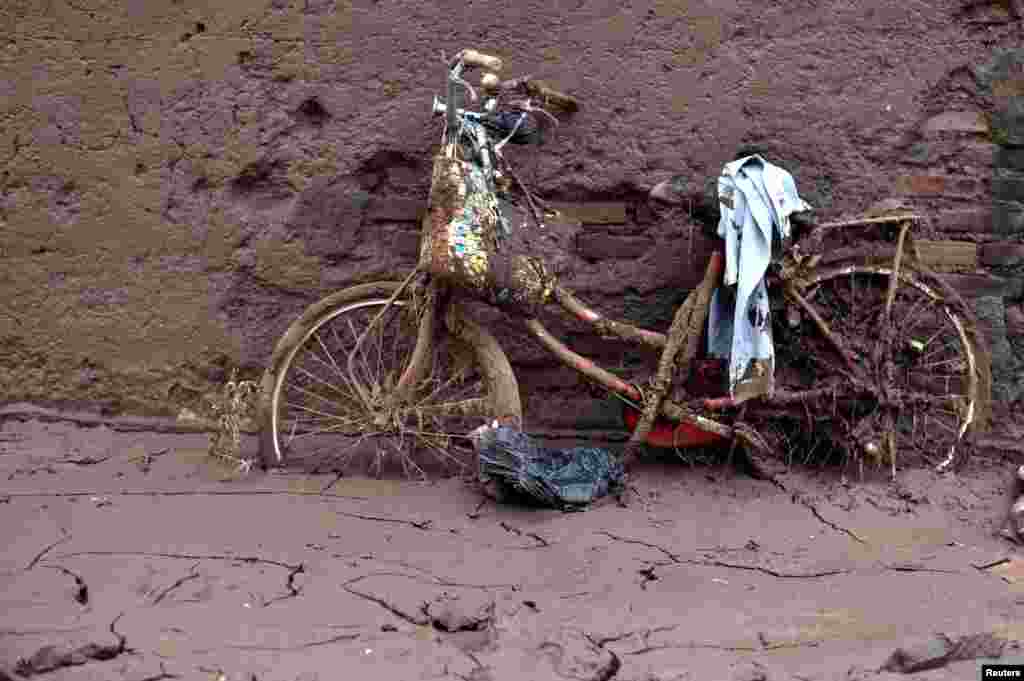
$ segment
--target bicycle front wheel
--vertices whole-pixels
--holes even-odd
[[[471,321],[460,316],[447,333],[436,334],[424,375],[401,400],[394,400],[395,388],[414,354],[420,322],[406,296],[387,303],[400,284],[384,282],[347,288],[312,306],[290,327],[277,346],[262,385],[261,456],[265,466],[298,465],[307,470],[383,474],[401,472],[413,476],[467,471],[475,461],[467,432],[493,418],[521,417],[517,385],[507,360],[491,335]]]

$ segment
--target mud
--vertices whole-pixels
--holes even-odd
[[[936,631],[953,640],[990,633],[998,643],[979,648],[1024,663],[1024,551],[995,535],[1009,473],[1021,461],[1009,438],[989,441],[959,474],[940,476],[925,470],[904,470],[897,480],[844,481],[835,469],[806,469],[781,475],[775,483],[750,479],[725,464],[643,459],[632,476],[638,492],[624,509],[609,500],[579,514],[494,505],[457,478],[428,484],[291,473],[242,475],[208,456],[209,436],[120,430],[34,420],[7,420],[0,429],[0,539],[0,670],[34,672],[45,679],[418,679],[799,679],[898,679],[904,675],[880,670],[900,648],[908,655],[934,645]],[[979,659],[955,661],[912,677],[931,681],[978,678]]]

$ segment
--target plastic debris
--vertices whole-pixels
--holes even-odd
[[[495,422],[476,429],[471,435],[479,455],[481,482],[496,481],[500,492],[512,491],[528,497],[544,505],[567,510],[577,509],[621,488],[625,481],[625,471],[619,459],[605,449],[587,446],[556,450],[542,447],[527,434],[517,429],[499,425]]]

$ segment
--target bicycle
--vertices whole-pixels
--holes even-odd
[[[632,461],[641,445],[681,448],[738,441],[756,461],[784,460],[819,445],[894,466],[898,447],[944,469],[956,464],[968,429],[984,427],[990,396],[988,354],[965,302],[916,257],[910,230],[922,217],[912,214],[820,224],[794,221],[793,239],[775,253],[767,277],[777,353],[773,394],[738,401],[718,389],[702,389],[694,377],[716,366],[699,353],[711,293],[722,279],[723,252],[712,254],[702,282],[679,308],[669,330],[655,331],[605,317],[562,286],[540,259],[514,252],[498,198],[513,200],[512,186],[517,185],[538,228],[552,212],[521,183],[501,153],[504,144],[536,141],[550,112],[571,113],[580,106],[574,98],[529,77],[498,81],[501,59],[466,49],[447,62],[447,101],[435,99],[432,114],[445,117],[440,149],[434,158],[430,196],[423,224],[419,266],[404,280],[364,284],[343,289],[310,306],[280,338],[260,386],[261,460],[266,468],[306,459],[339,467],[362,461],[380,473],[388,462],[399,461],[407,474],[428,475],[425,466],[468,468],[472,451],[467,434],[482,422],[524,427],[517,378],[498,340],[468,309],[483,302],[518,320],[541,346],[599,390],[621,401],[627,430],[632,430],[625,456]],[[537,316],[552,307],[590,326],[601,338],[623,340],[661,353],[656,371],[630,381],[575,352],[550,333]],[[488,96],[479,112],[457,107],[459,93],[478,98],[461,73],[470,66],[485,69],[480,86]],[[499,109],[514,94],[527,97]]]

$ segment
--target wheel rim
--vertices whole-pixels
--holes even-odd
[[[976,416],[978,389],[978,366],[966,319],[954,309],[941,293],[906,270],[901,272],[891,313],[892,338],[890,350],[878,362],[872,357],[875,345],[882,342],[882,313],[892,269],[882,266],[850,266],[820,273],[807,281],[807,299],[825,312],[826,321],[847,342],[874,379],[893,388],[889,395],[904,406],[900,410],[888,404],[859,425],[860,443],[875,443],[879,452],[887,452],[887,418],[894,424],[897,458],[905,459],[907,455],[944,467],[951,465],[964,435]],[[895,467],[895,460],[885,460]]]
[[[436,341],[429,376],[415,388],[409,400],[400,405],[388,403],[391,391],[407,364],[415,343],[417,323],[405,301],[396,300],[365,339],[353,363],[354,374],[348,373],[348,354],[357,339],[388,302],[384,297],[346,304],[320,317],[286,356],[273,387],[270,414],[274,454],[278,461],[304,462],[315,469],[381,474],[399,471],[424,478],[430,473],[466,469],[470,464],[470,442],[463,436],[486,416],[486,384],[469,349],[445,333]]]

